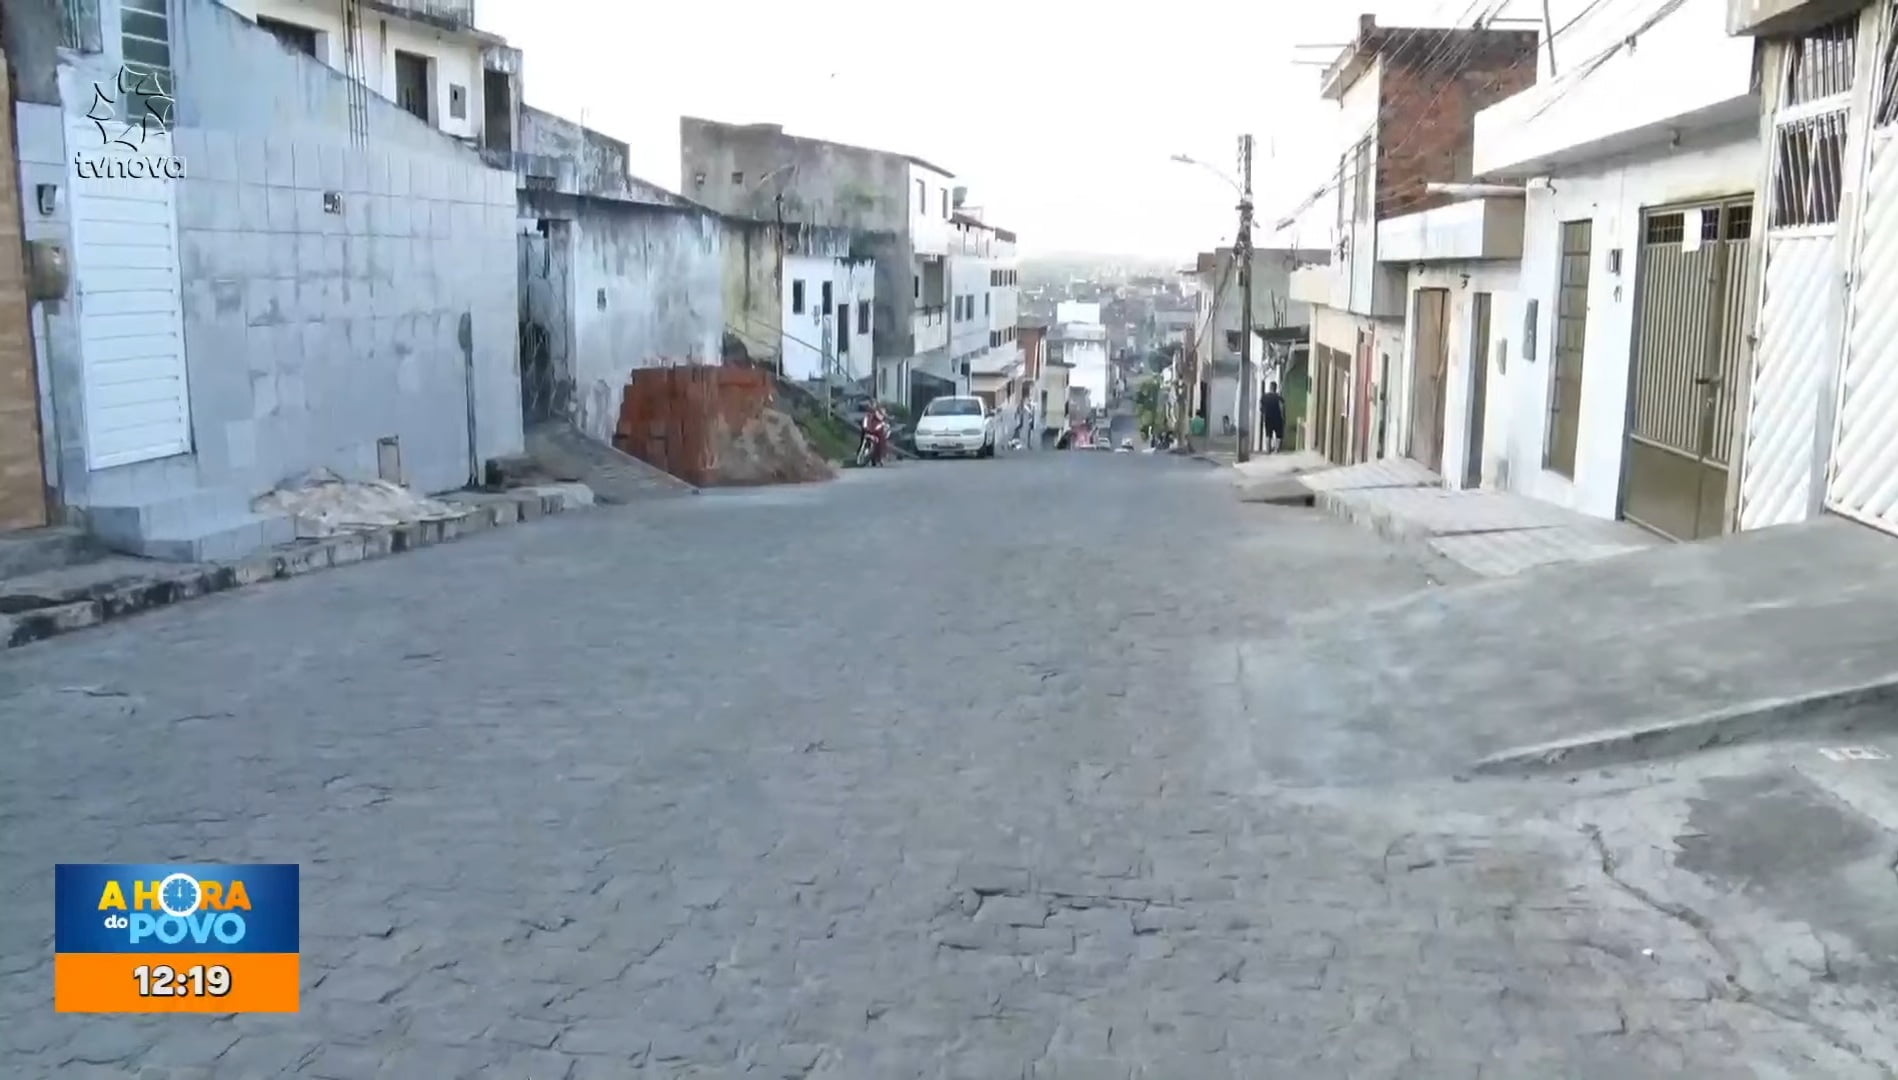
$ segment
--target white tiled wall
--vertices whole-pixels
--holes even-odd
[[[514,176],[448,155],[426,155],[303,138],[236,139],[227,133],[181,129],[175,138],[189,169],[178,202],[194,432],[202,481],[260,490],[319,465],[353,477],[375,476],[378,438],[398,437],[406,482],[430,492],[460,486],[470,474],[467,395],[473,387],[477,461],[519,450],[521,437],[516,341],[517,285]],[[472,328],[473,375],[458,339],[464,313]]]

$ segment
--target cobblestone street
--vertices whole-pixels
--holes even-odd
[[[1089,1078],[1859,1077],[1884,1075],[1830,1029],[1733,987],[1727,958],[1694,923],[1627,883],[1575,807],[1616,796],[1605,779],[1455,782],[1447,762],[1403,760],[1345,725],[1306,744],[1250,723],[1274,709],[1233,672],[1238,656],[1295,637],[1322,605],[1378,605],[1433,587],[1436,570],[1371,535],[1307,511],[1238,503],[1220,469],[1164,456],[1051,453],[854,472],[829,485],[702,496],[584,513],[405,556],[186,604],[0,656],[9,746],[0,773],[0,1076],[53,1077],[586,1080],[635,1076]],[[51,1011],[52,864],[60,861],[301,862],[303,1012],[289,1016],[64,1017]],[[1284,690],[1307,716],[1328,691],[1317,669]],[[1397,708],[1392,701],[1334,700],[1338,716]]]

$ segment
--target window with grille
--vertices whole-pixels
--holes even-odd
[[[1678,244],[1683,240],[1685,231],[1684,214],[1677,212],[1651,215],[1647,218],[1644,239],[1646,244]]]
[[[121,82],[126,92],[120,95],[122,107],[128,120],[138,122],[148,113],[163,129],[169,129],[174,86],[170,60],[167,0],[122,0],[120,21],[123,70]]]
[[[1853,15],[1818,29],[1795,40],[1788,49],[1784,105],[1800,105],[1850,93],[1856,59],[1856,40],[1857,16]]]
[[[1773,172],[1768,201],[1768,229],[1836,226],[1841,200],[1847,121],[1856,57],[1856,15],[1824,26],[1791,42],[1786,51],[1782,99],[1774,121],[1772,155]],[[1880,99],[1879,112],[1882,118],[1884,101]]]
[[[1776,124],[1770,226],[1775,229],[1836,224],[1840,203],[1847,114],[1843,108]]]

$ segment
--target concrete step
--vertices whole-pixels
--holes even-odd
[[[266,516],[251,512],[249,495],[233,489],[206,489],[134,503],[95,505],[86,511],[90,530],[100,543],[116,551],[167,561],[201,562],[239,558],[261,548],[288,542],[296,537],[293,519],[280,515]]]
[[[139,540],[132,553],[155,559],[174,562],[212,562],[236,560],[262,549],[288,543],[296,538],[295,519],[280,515],[273,516],[246,514],[239,518],[202,523],[195,527],[174,532],[161,531]]]
[[[251,513],[248,494],[232,489],[211,488],[155,497],[137,502],[94,504],[87,509],[87,522],[92,534],[105,544],[118,550],[132,550],[128,547],[154,535],[187,535],[212,523],[240,520]]]
[[[70,526],[56,526],[0,534],[0,581],[30,575],[96,559],[103,553],[99,545],[83,529]]]

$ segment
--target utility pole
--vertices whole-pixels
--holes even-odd
[[[1548,54],[1551,78],[1557,75],[1556,60],[1554,44],[1555,33],[1553,29],[1550,11],[1550,0],[1542,0],[1542,18],[1544,25],[1544,39]]]
[[[1240,215],[1234,255],[1239,262],[1238,269],[1242,296],[1240,386],[1241,400],[1238,405],[1241,419],[1236,461],[1250,461],[1258,400],[1253,378],[1252,221],[1252,174],[1253,138],[1249,133],[1239,136],[1239,153],[1242,189],[1238,210]]]

